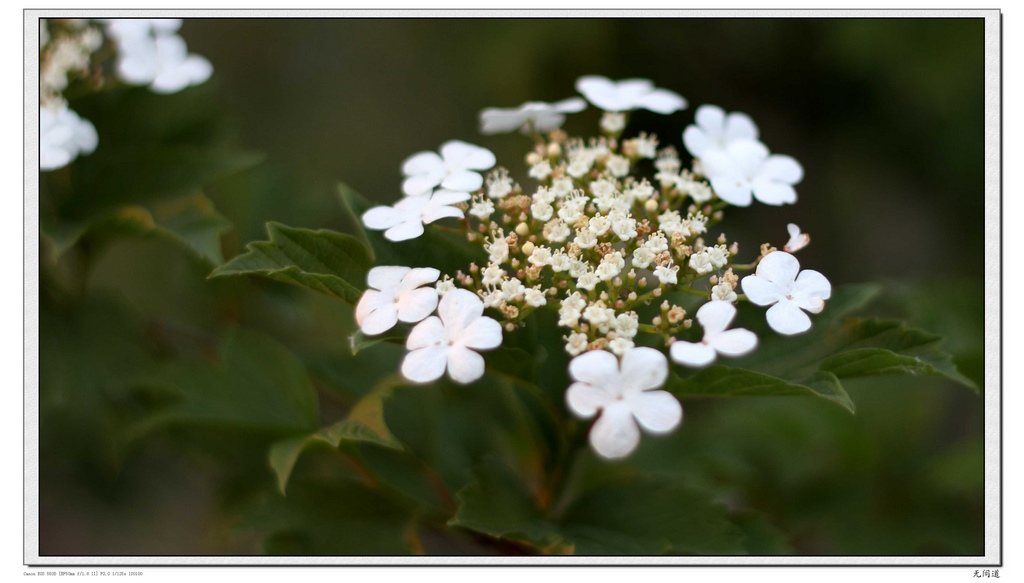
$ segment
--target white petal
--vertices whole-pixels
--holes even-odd
[[[572,383],[568,389],[566,395],[566,401],[569,408],[576,416],[586,419],[595,415],[598,410],[613,402],[613,398],[605,390],[583,382]]]
[[[586,109],[586,103],[584,100],[577,97],[573,97],[551,104],[552,109],[561,113],[576,113]]]
[[[170,65],[175,66],[184,62],[187,56],[187,47],[183,38],[175,34],[157,36],[154,41],[158,52],[160,61],[165,65]]]
[[[627,402],[636,420],[644,430],[657,434],[663,434],[674,430],[681,422],[683,415],[682,407],[676,398],[666,391],[645,391],[627,396]]]
[[[431,204],[430,206],[424,209],[421,218],[423,224],[429,224],[444,218],[463,218],[464,214],[462,210],[449,206]]]
[[[449,350],[447,363],[449,376],[457,382],[464,384],[470,383],[482,377],[485,370],[485,362],[482,356],[475,352],[467,348],[455,346]]]
[[[663,385],[668,375],[668,363],[663,353],[655,349],[647,347],[636,347],[626,352],[622,357],[620,378],[622,383],[635,390],[644,390],[657,388]]]
[[[443,324],[438,317],[433,316],[424,320],[415,326],[411,331],[406,342],[406,348],[409,350],[414,350],[434,345],[443,345],[447,346],[447,338]]]
[[[705,134],[707,144],[704,148],[700,157],[702,171],[705,176],[712,179],[717,178],[729,178],[746,179],[740,167],[733,156],[725,150],[719,149],[709,134]],[[692,128],[699,132],[703,131],[695,126],[689,126],[688,130]]]
[[[716,142],[720,141],[725,130],[725,113],[723,109],[715,105],[706,104],[699,107],[695,113],[695,123],[703,129],[710,141]]]
[[[153,80],[149,87],[153,91],[160,94],[170,94],[178,92],[190,85],[190,81],[187,72],[178,68],[162,70]]]
[[[756,348],[758,341],[756,334],[746,329],[738,328],[720,333],[707,340],[710,346],[716,351],[724,356],[737,357],[747,354]]]
[[[629,408],[622,402],[618,402],[603,409],[601,415],[594,424],[589,435],[590,442],[596,452],[604,457],[612,459],[626,457],[639,445],[640,432],[636,422]]]
[[[752,202],[752,189],[745,180],[733,178],[725,178],[715,177],[710,180],[713,191],[723,200],[731,205],[743,207],[749,206]]]
[[[619,96],[615,83],[605,77],[597,76],[585,76],[577,80],[576,89],[593,104],[607,111],[624,111],[632,108],[630,104],[625,103]]]
[[[52,170],[60,168],[67,165],[75,157],[65,148],[52,146],[45,144],[40,144],[40,170]]]
[[[635,101],[635,105],[657,113],[667,115],[686,108],[688,103],[683,97],[671,91],[663,89],[657,89]]]
[[[706,366],[711,363],[716,359],[716,351],[708,345],[701,343],[694,343],[683,341],[675,341],[670,348],[670,355],[673,361],[677,363],[692,367],[701,367]]]
[[[489,317],[481,317],[472,321],[464,328],[459,336],[459,344],[473,349],[484,350],[495,348],[501,345],[502,341],[502,329],[500,324],[495,320]]]
[[[432,195],[428,204],[439,205],[451,205],[460,202],[470,200],[471,197],[469,193],[465,191],[437,190]]]
[[[379,206],[370,209],[365,212],[362,217],[363,223],[367,228],[374,230],[381,230],[388,229],[400,223],[407,215],[401,211],[389,206]]]
[[[483,178],[479,173],[466,170],[455,172],[446,177],[441,183],[441,187],[456,191],[471,192],[480,188],[483,183]]]
[[[407,220],[385,231],[384,237],[392,241],[398,242],[417,238],[424,233],[423,223],[415,220]]]
[[[750,275],[743,278],[741,282],[742,286],[742,291],[753,304],[761,306],[766,306],[776,302],[784,298],[786,294],[782,292],[776,284],[765,278],[755,275]]]
[[[514,110],[493,108],[489,108],[482,111],[480,115],[481,124],[479,130],[483,134],[488,134],[505,133],[517,130],[523,126],[527,121],[526,116]]]
[[[427,383],[439,379],[444,373],[448,361],[447,346],[430,346],[409,352],[405,357],[401,366],[401,373],[409,380],[420,383]]]
[[[695,317],[701,325],[704,330],[704,337],[707,338],[718,334],[725,330],[736,316],[736,308],[732,303],[720,301],[711,301],[701,306],[697,311]]]
[[[577,356],[569,363],[569,374],[575,380],[586,383],[599,388],[615,386],[618,382],[619,376],[619,366],[618,359],[609,352],[601,350],[594,350]]]
[[[740,112],[734,112],[729,114],[725,123],[723,140],[727,143],[742,139],[757,140],[758,136],[758,128],[751,118],[747,114]]]
[[[797,184],[802,180],[803,174],[802,166],[792,157],[785,155],[771,155],[765,162],[761,170],[761,175],[772,179],[772,180],[789,184]]]
[[[410,268],[402,266],[380,266],[372,268],[368,273],[367,282],[369,287],[381,290],[398,287],[402,281],[410,272]]]
[[[788,253],[779,251],[775,251],[765,256],[759,263],[755,272],[758,277],[766,279],[779,285],[780,292],[786,292],[791,286],[799,271],[799,262],[794,256]]]
[[[797,200],[797,195],[795,190],[791,185],[778,182],[774,182],[760,177],[754,181],[752,191],[755,198],[762,203],[775,206],[779,206],[785,204],[794,204]]]
[[[397,304],[397,318],[403,322],[410,323],[419,322],[431,314],[438,304],[438,297],[437,290],[432,287],[424,287],[406,291],[399,296]]]
[[[360,326],[364,334],[369,335],[375,335],[380,334],[394,327],[397,322],[397,309],[395,305],[391,300],[386,302],[376,302],[377,307],[365,313]]]
[[[481,317],[484,308],[482,301],[476,294],[464,289],[455,289],[445,294],[439,303],[438,313],[445,326],[450,338],[458,338],[471,321]]]
[[[793,296],[800,307],[813,313],[819,313],[824,307],[824,300],[831,296],[831,285],[825,276],[815,270],[804,270],[799,274],[793,287]]]
[[[768,323],[772,329],[781,334],[790,335],[801,333],[807,331],[811,326],[810,318],[799,307],[796,302],[787,299],[783,299],[767,310],[766,314]]]
[[[787,226],[787,231],[791,239],[798,237],[801,233],[799,226],[793,223],[789,223]]]
[[[400,285],[403,290],[415,288],[426,284],[436,282],[440,275],[440,270],[433,268],[414,268],[408,270],[401,278]]]
[[[565,120],[565,116],[556,112],[537,112],[532,115],[533,119],[533,126],[536,131],[541,132],[548,132],[561,127]]]
[[[376,290],[369,289],[364,292],[357,304],[355,311],[355,317],[357,324],[361,327],[364,319],[372,312],[391,302],[392,304],[392,299]]]
[[[762,143],[755,140],[748,140],[744,139],[730,142],[726,150],[737,166],[741,174],[748,178],[753,178],[757,176],[766,159],[769,157],[769,149]]]
[[[695,125],[691,125],[686,127],[683,133],[683,142],[688,152],[695,158],[702,158],[703,155],[714,147],[714,143],[707,133],[702,128]]]
[[[403,181],[402,190],[406,196],[411,197],[425,196],[429,195],[433,188],[441,184],[445,176],[444,172],[433,172],[410,176]]]
[[[494,166],[496,159],[493,153],[484,148],[456,140],[451,140],[442,145],[440,153],[448,170],[464,170],[468,169],[487,170]]]
[[[79,119],[76,124],[72,140],[74,144],[81,153],[87,154],[93,152],[98,144],[98,135],[92,123],[87,120]]]
[[[433,152],[425,151],[413,155],[406,159],[402,165],[402,173],[407,176],[426,174],[439,173],[443,174],[445,169],[444,162],[439,155]]]

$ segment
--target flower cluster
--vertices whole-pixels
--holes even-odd
[[[630,111],[641,108],[667,115],[687,107],[685,99],[646,80],[616,81],[589,75],[575,85],[586,100],[604,111],[600,121],[601,135],[587,139],[569,136],[560,129],[566,115],[586,108],[582,99],[572,98],[552,104],[529,102],[516,109],[485,109],[480,116],[482,133],[523,131],[537,140],[525,159],[529,184],[518,183],[487,149],[455,140],[442,145],[439,153],[421,152],[404,161],[404,198],[394,205],[372,208],[363,215],[364,224],[396,242],[420,237],[427,225],[444,218],[457,219],[463,236],[481,247],[486,260],[443,278],[437,270],[379,266],[370,272],[368,290],[357,307],[357,319],[365,334],[380,334],[400,321],[413,324],[401,373],[414,382],[431,382],[445,375],[460,383],[474,382],[485,373],[481,352],[501,345],[503,334],[516,332],[536,309],[556,311],[573,382],[565,394],[569,411],[582,419],[598,416],[590,432],[590,443],[600,455],[614,459],[630,454],[638,444],[641,430],[657,434],[674,430],[682,421],[682,408],[674,396],[661,389],[668,377],[669,361],[694,369],[709,365],[719,357],[741,357],[756,349],[759,340],[752,330],[729,329],[741,301],[767,307],[767,324],[784,335],[805,332],[830,295],[830,284],[820,272],[803,270],[792,254],[810,241],[794,224],[783,252],[766,243],[752,263],[738,264],[739,245],[722,234],[711,236],[727,206],[749,206],[754,199],[772,205],[794,203],[803,168],[789,156],[770,155],[750,117],[705,104],[697,110],[696,124],[685,128],[683,143],[694,159],[685,169],[676,149],[645,133],[623,138]],[[681,294],[696,295],[705,301],[691,316],[680,303]],[[741,279],[739,271],[755,271]]]
[[[53,170],[66,166],[79,155],[91,153],[97,147],[98,137],[94,126],[68,107],[64,94],[71,81],[84,79],[91,90],[113,81],[104,78],[101,65],[105,46],[116,51],[116,71],[118,79],[132,85],[144,85],[156,93],[174,93],[187,87],[205,82],[212,75],[212,66],[204,57],[187,53],[185,41],[176,34],[182,23],[181,19],[99,19],[95,23],[82,19],[40,19],[40,170]]]

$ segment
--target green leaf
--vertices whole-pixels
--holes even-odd
[[[396,344],[404,346],[407,338],[400,336],[385,336],[367,337],[360,329],[348,337],[352,357],[370,347],[382,343]]]
[[[318,442],[325,443],[336,449],[343,441],[366,442],[393,449],[403,449],[388,429],[383,418],[383,401],[391,394],[391,385],[384,384],[359,401],[345,419],[307,435],[285,439],[274,444],[269,453],[269,462],[277,478],[280,491],[284,494],[291,474],[301,454],[309,447]]]
[[[792,554],[793,550],[786,540],[786,535],[767,520],[765,516],[758,512],[750,510],[738,510],[729,513],[729,519],[743,530],[745,536],[743,543],[748,554],[761,556],[770,555],[785,555]]]
[[[184,246],[209,263],[218,264],[223,262],[220,239],[220,235],[231,228],[231,223],[214,209],[212,201],[202,194],[193,194],[178,199],[159,201],[143,205],[126,205],[104,214],[96,215],[84,220],[53,222],[45,217],[42,222],[43,234],[53,241],[56,257],[60,256],[85,236],[134,235],[153,235],[165,237]]]
[[[672,373],[664,389],[679,397],[726,397],[817,396],[833,402],[853,413],[855,409],[854,404],[835,376],[827,372],[819,372],[800,382],[790,382],[762,373],[720,365],[716,365],[702,370],[691,376],[684,379]]]
[[[343,300],[350,303],[356,303],[362,295],[363,285],[371,263],[370,252],[363,244],[351,236],[327,230],[315,231],[288,227],[272,222],[266,224],[270,241],[249,243],[246,252],[214,270],[210,277],[246,275],[261,275],[272,279],[302,286]]]
[[[162,410],[134,429],[137,436],[165,424],[178,423],[228,426],[279,433],[293,433],[315,429],[318,418],[318,405],[315,391],[298,359],[274,340],[255,332],[238,330],[224,343],[219,363],[175,361],[167,363],[153,376],[139,379],[135,385],[167,389],[178,397],[178,402]]]
[[[714,554],[743,554],[742,531],[728,519],[725,508],[714,504],[706,494],[691,490],[665,478],[638,473],[626,474],[602,482],[575,496],[553,512],[544,512],[537,507],[529,490],[513,472],[493,458],[488,458],[473,470],[473,481],[457,493],[459,510],[449,523],[495,537],[528,544],[545,553],[591,555]]]

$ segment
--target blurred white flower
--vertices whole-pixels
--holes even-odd
[[[412,268],[400,266],[379,266],[370,270],[367,277],[368,288],[364,293],[356,306],[355,315],[356,321],[364,334],[375,335],[389,330],[399,321],[410,323],[419,322],[431,314],[438,304],[438,289],[422,286],[437,281],[440,274],[439,270],[432,268]]]
[[[374,230],[385,230],[384,236],[393,241],[402,241],[419,237],[424,231],[423,226],[445,217],[464,218],[463,211],[450,205],[470,199],[469,193],[443,190],[438,190],[429,194],[405,197],[392,207],[380,206],[372,208],[365,212],[362,217],[365,227]]]
[[[67,165],[79,155],[92,153],[98,145],[97,131],[90,122],[81,118],[63,102],[56,105],[40,107],[39,129],[40,127],[39,142],[40,170],[54,170]]]
[[[502,330],[500,324],[492,318],[483,316],[484,304],[475,294],[463,289],[454,289],[444,295],[437,307],[438,316],[432,316],[417,324],[410,333],[406,345],[409,351],[401,366],[401,372],[409,380],[420,383],[427,383],[437,380],[447,371],[450,378],[464,384],[472,382],[483,376],[485,368],[484,359],[476,351],[496,348],[502,343]]]
[[[680,424],[683,413],[681,405],[670,393],[657,389],[663,385],[668,375],[668,364],[664,355],[655,349],[644,347],[636,347],[625,351],[621,361],[608,351],[597,350],[576,356],[569,364],[569,375],[576,381],[568,389],[566,395],[568,407],[576,416],[586,419],[601,413],[590,432],[589,440],[596,452],[606,458],[621,458],[630,454],[639,443],[641,426],[647,432],[658,434],[670,432]]]
[[[686,108],[687,104],[686,100],[676,93],[655,87],[651,81],[644,79],[628,79],[615,82],[601,76],[584,76],[577,80],[576,89],[594,105],[608,112],[623,112],[638,109],[645,109],[662,114],[669,114]]]
[[[725,330],[736,316],[737,310],[733,304],[725,301],[711,301],[701,306],[697,311],[695,317],[704,329],[703,341],[696,343],[677,341],[671,345],[670,354],[673,361],[692,367],[703,367],[713,362],[718,354],[733,357],[745,355],[757,347],[757,336],[752,332],[745,329]]]
[[[182,19],[149,19],[131,18],[123,19],[110,18],[97,20],[105,24],[108,34],[119,41],[164,34],[174,34],[179,30],[182,24]]]
[[[784,155],[771,155],[766,146],[754,140],[738,140],[733,142],[724,150],[708,150],[701,160],[704,174],[709,178],[714,191],[723,200],[735,206],[749,206],[754,198],[763,203],[775,206],[796,203],[797,195],[793,186],[802,180],[803,172],[801,165],[792,157]]]
[[[549,132],[558,128],[564,123],[566,113],[574,113],[582,111],[587,107],[585,101],[579,98],[570,98],[555,103],[535,102],[527,102],[516,108],[486,108],[480,114],[480,133],[487,134],[505,133],[517,130],[527,133],[531,131],[544,132]]]
[[[742,281],[743,291],[752,304],[763,306],[771,306],[766,315],[768,324],[777,332],[786,335],[792,335],[807,331],[811,326],[811,319],[803,312],[819,313],[824,307],[824,301],[830,297],[831,289],[830,282],[819,272],[812,270],[799,271],[799,261],[792,255],[786,252],[776,251],[767,255],[759,262],[755,274],[744,277]]]
[[[758,140],[758,128],[748,115],[740,112],[735,112],[727,114],[719,107],[712,105],[703,105],[695,111],[695,125],[688,126],[683,132],[683,141],[686,148],[694,158],[703,158],[705,154],[714,151],[724,151],[734,142],[738,140]]]
[[[809,244],[810,238],[807,233],[801,233],[799,226],[795,224],[791,223],[786,226],[790,237],[789,240],[783,248],[783,251],[791,253],[795,252],[803,248]]]
[[[213,69],[209,61],[201,56],[188,53],[185,41],[179,36],[172,34],[160,34],[154,37],[146,35],[126,37],[119,39],[119,52],[117,66],[118,75],[127,83],[138,85],[148,85],[152,91],[164,94],[175,93],[187,87],[203,83],[211,76]]]
[[[486,170],[492,168],[496,161],[495,155],[487,149],[456,140],[452,140],[442,144],[439,155],[433,152],[420,152],[408,158],[403,162],[402,171],[406,178],[403,183],[403,192],[408,196],[420,196],[439,186],[445,189],[468,192],[478,190],[483,184],[483,178],[478,171]]]

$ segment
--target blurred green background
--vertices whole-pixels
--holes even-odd
[[[266,220],[303,228],[349,228],[335,193],[338,180],[382,204],[400,197],[400,164],[407,156],[456,138],[487,147],[518,177],[529,141],[520,136],[479,136],[476,114],[485,107],[514,107],[527,100],[553,101],[572,96],[575,79],[584,74],[647,78],[688,98],[690,109],[670,116],[636,112],[626,133],[645,130],[682,149],[680,135],[698,105],[710,103],[751,114],[772,152],[793,155],[806,169],[796,206],[731,209],[726,232],[751,257],[761,242],[785,243],[785,223],[797,222],[813,241],[799,256],[802,266],[825,272],[833,283],[880,282],[885,289],[872,314],[909,318],[910,324],[947,337],[944,345],[967,376],[983,387],[984,174],[983,21],[979,19],[661,19],[186,19],[181,36],[215,66],[211,82],[177,96],[144,98],[134,89],[109,102],[93,97],[71,105],[96,123],[104,150],[103,109],[138,102],[186,116],[202,109],[222,142],[263,157],[202,177],[202,189],[233,226],[222,237],[224,258],[240,254],[246,242],[265,239]],[[335,421],[369,381],[346,351],[352,308],[308,292],[264,281],[205,280],[213,265],[162,237],[91,238],[82,299],[76,310],[60,310],[60,300],[41,299],[40,553],[60,555],[251,554],[274,548],[241,525],[249,503],[274,487],[265,449],[275,436],[240,428],[159,428],[140,437],[124,433],[165,397],[120,390],[152,362],[209,357],[237,326],[263,331],[289,349],[305,367],[320,396],[320,421]],[[760,511],[783,542],[773,552],[839,555],[983,555],[983,398],[935,378],[856,382],[850,392],[860,411],[853,417],[825,403],[792,398],[685,403],[687,422],[671,439],[644,441],[637,464],[669,447],[679,459],[671,471],[692,484],[721,492],[721,502]],[[599,114],[592,108],[568,121],[569,134],[593,134]],[[448,542],[433,550],[458,554],[482,551]],[[75,272],[75,252],[62,258],[54,273]],[[61,177],[45,177],[43,208]],[[91,363],[78,366],[60,351],[75,351]],[[379,358],[400,359],[382,348]]]

